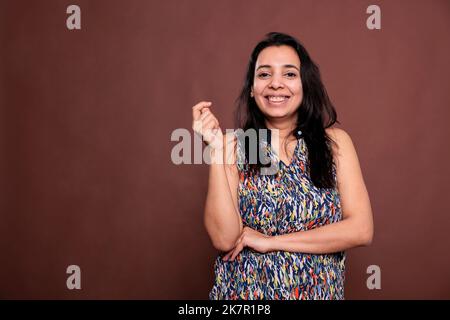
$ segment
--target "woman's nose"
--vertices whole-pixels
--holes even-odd
[[[271,84],[270,82],[270,87],[272,87],[274,89],[281,88],[279,87],[284,87],[284,85],[282,81],[283,80],[276,76],[275,75],[272,79]]]

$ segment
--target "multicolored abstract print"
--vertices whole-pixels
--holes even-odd
[[[239,162],[238,167],[240,178],[238,192],[240,212],[244,225],[268,235],[277,235],[313,229],[320,226],[336,222],[342,219],[339,192],[335,189],[317,188],[313,184],[308,173],[308,162],[307,147],[304,139],[300,137],[295,148],[293,159],[289,165],[284,164],[270,149],[270,144],[262,142],[264,149],[272,160],[278,163],[278,171],[274,175],[263,175],[250,169],[242,157],[242,150],[238,151]],[[345,252],[330,254],[309,254],[280,251],[269,252],[263,254],[246,247],[238,255],[234,261],[223,261],[222,258],[226,253],[219,254],[214,263],[215,283],[209,294],[210,300],[236,300],[240,299],[253,300],[264,299],[268,300],[327,299],[344,299]],[[333,175],[336,180],[336,172],[333,166]]]

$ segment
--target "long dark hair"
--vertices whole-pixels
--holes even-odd
[[[239,96],[236,100],[237,108],[235,114],[236,126],[244,130],[251,129],[267,129],[265,122],[265,117],[250,94],[254,79],[256,62],[259,54],[264,49],[271,46],[279,46],[286,45],[292,47],[298,54],[300,61],[300,72],[303,90],[303,99],[297,111],[297,122],[296,127],[292,133],[299,139],[298,131],[300,130],[306,144],[308,152],[309,174],[314,185],[319,188],[332,188],[336,186],[333,176],[333,160],[331,144],[335,143],[326,133],[325,129],[331,126],[337,122],[337,114],[322,82],[319,69],[301,43],[293,37],[283,33],[271,32],[263,40],[258,43],[251,54],[243,87]],[[261,163],[252,166],[261,167]]]

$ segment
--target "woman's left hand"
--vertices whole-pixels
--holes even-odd
[[[225,261],[229,260],[234,262],[235,257],[242,251],[244,247],[248,247],[253,249],[261,253],[265,253],[270,251],[270,236],[266,235],[255,230],[249,227],[245,226],[242,231],[241,235],[235,244],[235,247],[224,256],[223,259]]]

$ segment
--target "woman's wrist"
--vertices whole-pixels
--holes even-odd
[[[223,150],[223,146],[221,145],[215,146],[209,146],[209,154],[211,161],[212,164],[223,164],[223,157],[224,159]]]
[[[277,236],[270,236],[266,238],[267,247],[266,252],[278,251],[277,250],[277,243],[278,239]]]

